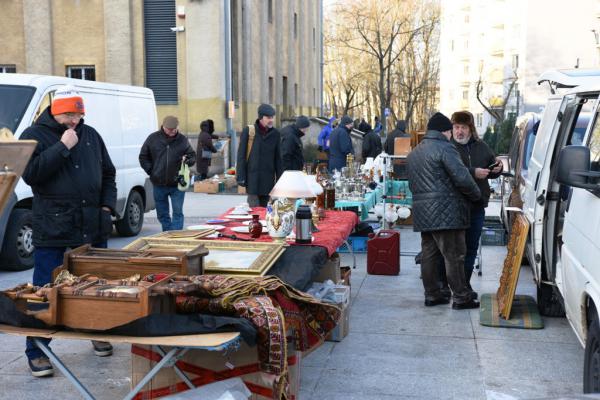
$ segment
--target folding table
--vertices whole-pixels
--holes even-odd
[[[162,358],[129,393],[124,399],[130,400],[164,367],[172,367],[175,371],[190,388],[196,388],[190,380],[175,364],[189,349],[199,349],[211,351],[223,351],[228,352],[238,350],[240,343],[240,332],[232,332],[154,337],[121,336],[98,333],[85,333],[45,329],[23,328],[0,324],[0,333],[13,335],[33,337],[37,345],[60,371],[64,374],[82,395],[86,399],[94,400],[94,398],[84,385],[77,379],[55,353],[47,346],[35,337],[58,339],[108,341],[112,343],[127,343],[154,346]],[[165,350],[162,346],[168,346],[170,350]]]

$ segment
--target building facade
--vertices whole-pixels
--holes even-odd
[[[543,72],[550,69],[574,68],[577,64],[580,68],[598,67],[598,56],[597,43],[592,30],[600,32],[598,0],[584,0],[568,5],[559,0],[496,0],[490,1],[468,0],[441,1],[440,70],[440,110],[448,114],[465,108],[474,114],[478,133],[482,135],[493,120],[477,99],[477,87],[480,83],[480,99],[490,108],[504,108],[505,114],[512,113],[519,115],[525,112],[540,112],[549,94],[549,88],[537,85],[537,78]],[[511,84],[512,89],[507,97]]]
[[[219,0],[3,0],[0,23],[3,28],[0,32],[0,72],[47,74],[149,87],[154,91],[160,121],[164,115],[173,114],[179,117],[182,131],[189,134],[198,133],[200,121],[209,118],[214,120],[217,132],[226,132],[228,116],[233,117],[232,128],[239,131],[245,125],[255,121],[257,105],[265,101],[276,106],[278,120],[298,114],[315,115],[320,113],[322,86],[322,0],[229,0],[230,13],[226,11],[227,2]],[[227,32],[231,35],[231,75],[226,74]],[[226,103],[228,86],[233,99],[233,104]]]

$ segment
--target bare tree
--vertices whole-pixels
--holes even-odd
[[[499,105],[494,105],[489,102],[485,102],[482,98],[482,93],[484,89],[484,84],[481,73],[476,84],[476,97],[478,101],[488,114],[493,117],[497,125],[501,124],[504,120],[506,116],[506,107],[509,100],[512,94],[514,88],[518,80],[516,70],[513,70],[513,78],[510,78],[510,82],[505,94],[501,102],[498,101]]]

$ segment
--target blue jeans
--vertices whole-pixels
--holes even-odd
[[[480,237],[481,235],[485,217],[485,208],[481,207],[472,207],[470,215],[470,226],[466,231],[465,235],[466,247],[465,263],[464,264],[466,280],[468,284],[474,268],[474,263],[478,252]]]
[[[156,206],[157,217],[162,227],[162,231],[179,230],[183,229],[184,218],[183,211],[183,207],[185,192],[180,190],[176,187],[162,186],[154,186],[153,193]],[[173,217],[170,216],[169,201],[169,196],[171,199],[171,204],[173,211]]]
[[[52,281],[52,271],[57,267],[63,264],[63,258],[67,248],[65,247],[36,247],[34,253],[34,263],[33,284],[36,286],[42,286]],[[41,357],[46,355],[36,346],[34,341],[28,337],[26,340],[26,349],[25,353],[30,360]],[[105,241],[93,244],[93,247],[102,248],[107,248],[107,242]],[[52,339],[39,338],[47,347]]]

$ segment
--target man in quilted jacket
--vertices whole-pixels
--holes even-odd
[[[413,196],[413,222],[414,230],[421,233],[421,272],[425,293],[425,306],[432,306],[449,303],[450,299],[440,291],[441,286],[439,281],[438,266],[442,257],[445,263],[447,276],[453,299],[452,309],[467,309],[480,307],[472,292],[468,289],[465,278],[464,261],[466,251],[465,231],[470,225],[470,201],[477,201],[481,195],[480,189],[463,163],[458,152],[450,141],[452,134],[452,122],[441,113],[436,113],[429,120],[426,133],[422,141],[408,156],[408,168],[409,186]]]

